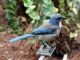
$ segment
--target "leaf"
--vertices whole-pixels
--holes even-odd
[[[76,8],[72,8],[72,10],[75,14],[79,14],[78,13]]]
[[[30,13],[31,11],[35,9],[36,6],[34,5],[30,6],[26,11],[26,13]]]
[[[69,34],[70,38],[77,37],[78,35],[78,33],[76,32],[72,33]]]
[[[26,7],[30,7],[33,3],[33,1],[31,0],[23,0],[24,2],[24,6]]]
[[[40,18],[40,16],[38,15],[39,14],[34,11],[32,11],[28,13],[30,17],[34,20],[39,20]],[[26,13],[27,13],[27,12],[26,11]]]
[[[31,23],[34,24],[36,20],[32,20]]]
[[[52,5],[45,6],[47,5],[43,5],[43,6],[42,10],[44,15],[49,16],[50,16],[57,11],[56,10]]]
[[[80,23],[78,23],[76,24],[79,29],[80,27]]]
[[[43,0],[43,1],[46,5],[50,5],[52,3],[51,0]]]
[[[43,13],[44,15],[49,16],[53,15],[53,13],[55,13],[59,10],[56,9],[51,1],[52,0],[43,0],[44,4],[43,5],[43,9],[42,7]]]
[[[36,40],[28,40],[27,42],[32,45],[35,44]]]

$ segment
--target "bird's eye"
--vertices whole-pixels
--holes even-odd
[[[62,18],[60,17],[56,18],[60,20]]]

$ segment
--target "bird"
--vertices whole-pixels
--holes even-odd
[[[62,26],[62,22],[61,24],[62,20],[65,20],[67,18],[58,13],[55,14],[54,14],[51,16],[49,21],[45,23],[44,23],[40,26],[34,29],[33,29],[31,33],[22,35],[23,36],[18,36],[18,37],[10,39],[9,42],[13,42],[11,43],[18,41],[18,40],[22,40],[26,38],[32,38],[30,37],[40,36],[38,37],[40,41],[41,39],[42,43],[44,41],[48,41],[54,38],[54,37],[59,35],[61,31]]]

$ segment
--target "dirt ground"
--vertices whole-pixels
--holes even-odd
[[[24,40],[25,41],[19,41],[15,43],[9,43],[8,40],[17,36],[18,35],[13,34],[9,34],[5,32],[1,32],[0,35],[0,60],[38,60],[39,56],[38,56],[35,54],[39,47],[39,44],[37,43],[32,45],[28,43]],[[69,60],[80,60],[80,49],[76,49],[78,50],[75,50],[70,53],[68,53],[68,56]],[[46,60],[61,60],[63,59],[57,56],[53,56],[55,57],[46,57]],[[79,39],[79,38],[78,37],[78,39]],[[79,40],[79,42],[80,42],[80,41]]]

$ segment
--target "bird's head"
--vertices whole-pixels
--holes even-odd
[[[51,19],[54,20],[55,18],[56,21],[60,21],[66,19],[66,17],[61,15],[62,14],[57,13],[53,15],[52,14]]]
[[[50,19],[50,23],[53,25],[59,25],[61,27],[62,26],[61,21],[66,19],[66,17],[62,16],[62,15],[58,13],[53,15],[52,15]]]
[[[50,22],[53,24],[57,22],[58,24],[63,20],[67,18],[58,13],[57,13],[53,15],[52,15],[50,19]]]

